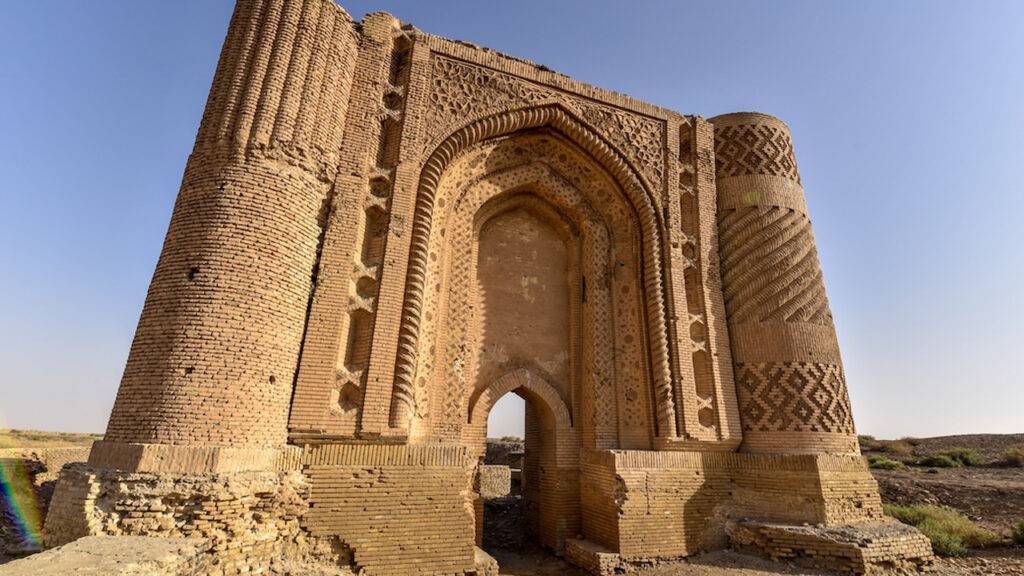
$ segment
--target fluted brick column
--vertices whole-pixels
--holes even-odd
[[[808,453],[857,451],[856,437],[839,350],[788,126],[776,118],[758,113],[733,113],[710,119],[715,127],[716,174],[721,270],[744,439],[742,449],[749,452]]]
[[[189,472],[258,469],[273,465],[276,450],[286,444],[288,411],[315,269],[321,227],[335,175],[357,47],[352,19],[331,0],[239,0],[231,21],[195,145],[190,157],[161,254],[152,280],[104,440],[92,451],[91,464],[124,469]]]

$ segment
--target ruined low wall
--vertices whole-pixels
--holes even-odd
[[[520,439],[510,440],[487,438],[484,464],[516,466],[519,462],[525,449],[524,441]]]
[[[281,569],[305,562],[333,565],[334,569],[351,568],[367,575],[464,574],[477,570],[473,526],[472,483],[475,461],[464,446],[341,445],[308,445],[284,470],[201,474],[181,474],[108,470],[81,463],[65,467],[47,516],[45,539],[47,546],[59,546],[90,535],[129,536],[154,536],[194,539],[204,542],[203,576],[213,576]]]
[[[913,573],[931,568],[933,561],[931,544],[928,538],[915,529],[895,521],[889,520],[860,524],[855,531],[817,526],[797,526],[752,522],[730,523],[728,529],[733,547],[740,551],[761,555],[780,562],[791,562],[820,569],[858,574],[888,573],[893,570]]]
[[[45,538],[47,546],[59,546],[85,536],[105,534],[115,536],[153,536],[200,539],[207,543],[210,554],[203,574],[214,576],[265,570],[276,562],[299,554],[306,544],[298,521],[308,506],[308,487],[300,472],[248,472],[223,475],[181,475],[126,472],[96,469],[84,464],[73,464],[64,469],[47,516]]]
[[[306,559],[326,562],[371,576],[431,574],[462,575],[477,569],[483,499],[478,494],[508,489],[508,467],[477,465],[468,447],[433,445],[306,445],[285,470],[220,474],[127,473],[74,464],[65,467],[47,515],[46,544],[59,545],[90,534],[201,538],[207,551],[201,574],[217,576],[263,570]],[[931,558],[923,539],[891,530],[884,521],[873,479],[858,455],[782,455],[712,452],[669,452],[613,450],[585,454],[578,471],[556,469],[538,477],[538,496],[548,499],[534,513],[557,511],[557,501],[579,507],[579,513],[534,518],[549,530],[535,535],[552,549],[581,532],[586,540],[570,540],[564,553],[576,564],[601,574],[729,546],[787,560],[831,556],[872,567],[904,562],[926,566]],[[551,519],[562,517],[581,520],[581,529]],[[789,530],[809,524],[815,530]],[[479,493],[472,481],[477,470]]]

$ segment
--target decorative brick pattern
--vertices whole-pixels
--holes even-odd
[[[808,431],[854,434],[853,421],[844,377],[840,366],[828,364],[802,363],[756,364],[738,364],[736,370],[736,382],[740,401],[744,406],[744,429],[758,431]]]
[[[762,114],[738,113],[711,119],[716,135],[719,247],[723,296],[732,340],[735,383],[744,436],[743,449],[756,452],[858,452],[847,389],[812,230],[803,198],[788,130],[781,121]]]
[[[720,177],[730,177],[746,175],[772,175],[791,179],[799,183],[800,177],[798,172],[790,136],[786,128],[763,123],[729,125],[715,132],[716,171]]]
[[[670,437],[675,431],[664,302],[662,272],[659,266],[660,253],[654,248],[661,243],[657,214],[648,191],[636,177],[631,167],[596,134],[570,115],[560,106],[546,105],[528,110],[515,110],[481,119],[452,135],[439,146],[425,163],[417,196],[417,207],[413,222],[410,259],[399,339],[398,358],[395,373],[395,392],[392,408],[392,425],[407,421],[414,408],[407,400],[412,397],[416,375],[416,357],[421,349],[419,337],[432,263],[439,253],[430,251],[430,241],[435,219],[435,206],[443,207],[439,187],[450,164],[476,142],[534,128],[549,126],[564,135],[601,165],[615,180],[634,209],[638,211],[644,261],[643,278],[648,289],[646,300],[651,359],[657,402],[659,427]]]
[[[558,99],[590,124],[594,126],[617,147],[628,155],[652,186],[661,187],[664,170],[664,124],[655,120],[617,108],[597,104],[515,76],[441,56],[435,56],[432,63],[431,78],[430,106],[424,139],[427,153],[438,144],[437,140],[467,119],[486,115],[488,111],[502,111],[522,106]]]

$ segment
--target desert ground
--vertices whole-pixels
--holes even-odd
[[[872,465],[872,471],[880,487],[883,503],[898,505],[928,505],[952,508],[992,535],[992,541],[984,547],[974,547],[961,557],[940,557],[935,574],[954,576],[979,575],[1024,575],[1024,546],[1013,542],[1012,531],[1024,521],[1024,462],[1011,459],[1024,445],[1024,434],[1008,435],[969,435],[915,439],[883,440],[861,437],[862,452]],[[498,560],[502,576],[586,576],[580,571],[532,543],[521,527],[523,515],[515,496],[487,501],[484,548]],[[0,429],[0,464],[9,468],[17,460],[35,474],[39,500],[44,508],[58,470],[46,470],[47,463],[30,460],[45,449],[66,450],[68,455],[81,457],[98,435]],[[721,576],[822,575],[827,573],[791,565],[779,564],[725,550],[692,557],[682,562],[649,567],[638,572],[638,576]],[[0,565],[24,554],[12,542],[10,509],[6,502],[0,520]],[[516,439],[491,440],[488,461],[507,461],[509,453],[522,450]],[[970,453],[973,464],[948,467],[926,465],[937,455]],[[50,461],[49,466],[60,468],[60,459]],[[310,574],[303,569],[289,574]]]
[[[71,447],[89,447],[94,441],[102,439],[102,434],[67,433],[29,430],[0,429],[0,449],[50,448]]]

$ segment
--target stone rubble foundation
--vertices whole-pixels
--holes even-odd
[[[48,546],[60,546],[91,535],[168,537],[200,540],[206,543],[204,553],[210,559],[202,574],[214,576],[265,572],[273,563],[298,554],[308,541],[298,522],[308,507],[308,483],[299,472],[255,472],[218,475],[175,475],[147,473],[129,473],[93,468],[86,464],[72,464],[65,469],[51,503],[46,524],[45,541]]]

